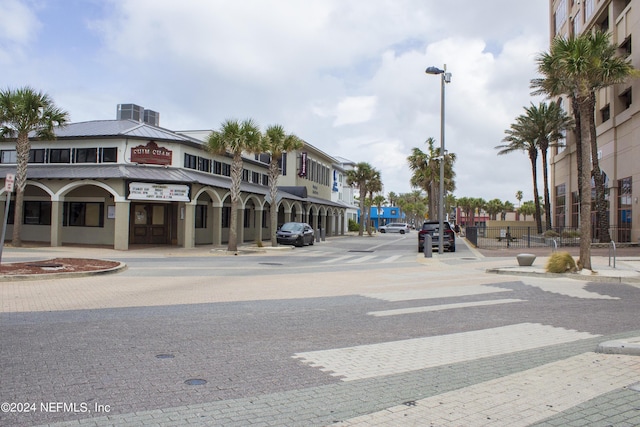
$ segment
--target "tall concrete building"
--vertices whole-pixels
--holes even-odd
[[[640,195],[640,105],[633,94],[640,94],[640,79],[632,79],[627,82],[602,89],[598,92],[595,111],[599,165],[605,176],[605,183],[608,205],[611,238],[618,242],[638,242],[640,238],[640,206],[637,201]],[[634,48],[640,37],[640,0],[550,0],[550,40],[557,36],[570,37],[597,29],[607,32],[611,35],[611,42],[617,46],[621,55],[630,59],[634,68],[640,68],[640,48]],[[569,132],[566,139],[566,147],[553,149],[550,158],[550,170],[552,187],[553,227],[579,227],[579,211],[576,154],[576,140]],[[569,101],[565,99],[563,103],[570,112]],[[595,212],[592,216],[595,225]]]

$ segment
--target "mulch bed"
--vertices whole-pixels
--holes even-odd
[[[55,258],[47,260],[24,262],[16,262],[2,263],[0,266],[0,275],[46,274],[70,272],[82,272],[106,270],[117,267],[120,263],[113,261],[95,259],[77,258]]]

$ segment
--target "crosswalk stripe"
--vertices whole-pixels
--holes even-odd
[[[345,255],[343,256],[329,259],[321,262],[323,264],[335,263],[346,260],[347,259],[353,258],[353,255]]]
[[[451,334],[335,349],[298,353],[294,357],[311,366],[319,366],[333,376],[340,377],[344,381],[350,381],[402,373],[422,369],[500,355],[552,345],[598,337],[599,335],[540,324],[525,323],[488,329]]]
[[[344,426],[397,425],[441,425],[478,426],[482,425],[520,427],[532,425],[601,395],[632,384],[640,368],[640,360],[637,356],[586,353],[524,371],[416,401],[411,406],[399,405],[377,412],[350,419],[333,425]]]
[[[354,259],[347,261],[347,263],[351,264],[364,262],[374,258],[376,258],[376,256],[374,255],[367,255],[369,256],[365,256]]]
[[[391,263],[399,259],[402,255],[396,255],[394,256],[388,257],[381,261],[381,263]]]
[[[412,314],[417,313],[438,311],[451,309],[473,307],[495,305],[519,302],[523,302],[526,300],[516,299],[500,299],[498,300],[494,300],[460,303],[431,306],[411,307],[409,308],[370,312],[366,314],[378,317],[387,316],[406,314]]]

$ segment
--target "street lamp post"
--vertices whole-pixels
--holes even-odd
[[[444,224],[444,179],[445,157],[445,83],[450,83],[451,79],[451,73],[446,73],[446,63],[442,70],[434,66],[429,67],[424,71],[428,74],[441,75],[441,130],[440,141],[441,145],[440,152],[440,170],[439,193],[439,204],[438,208],[439,226],[439,234],[438,253],[443,254]]]

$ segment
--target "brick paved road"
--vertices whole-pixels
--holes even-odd
[[[37,404],[29,413],[0,413],[0,426],[67,425],[143,425],[296,426],[349,425],[640,425],[640,393],[628,387],[640,381],[640,357],[593,353],[599,342],[640,336],[637,312],[640,287],[566,280],[488,275],[481,260],[419,259],[411,243],[412,258],[401,257],[384,264],[374,257],[351,263],[350,268],[341,268],[354,255],[309,253],[261,256],[270,274],[260,276],[249,270],[232,273],[242,260],[193,253],[167,256],[153,252],[121,254],[105,251],[102,257],[130,259],[130,270],[119,275],[44,281],[0,283],[1,310],[0,319],[0,402],[14,402],[17,411],[19,402]],[[307,255],[318,265],[342,265],[330,272],[287,266]],[[189,379],[204,379],[205,385],[187,385]],[[190,275],[175,275],[185,267],[192,269]],[[465,252],[445,256],[469,257]]]

